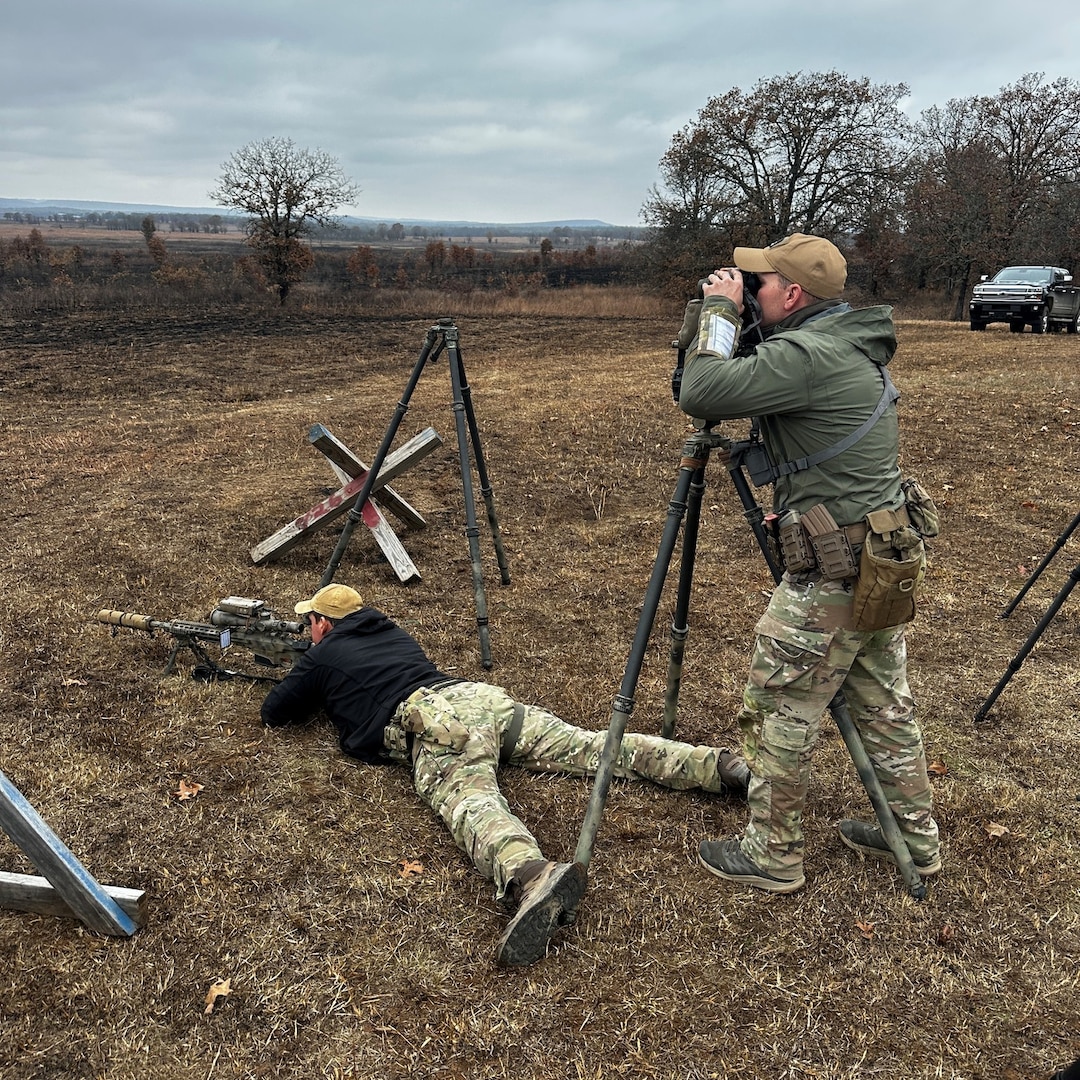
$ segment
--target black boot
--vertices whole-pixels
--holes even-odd
[[[746,762],[742,757],[727,749],[721,749],[718,754],[717,773],[722,786],[722,793],[743,798],[747,798],[750,771]]]

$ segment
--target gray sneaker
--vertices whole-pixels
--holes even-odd
[[[712,874],[729,881],[748,885],[769,892],[786,894],[794,892],[803,887],[805,879],[801,873],[796,877],[783,877],[763,871],[744,854],[737,839],[721,841],[702,841],[699,847],[699,863]]]
[[[848,847],[863,854],[896,862],[895,857],[878,826],[850,819],[842,819],[838,827],[841,840]],[[918,874],[922,877],[930,877],[940,872],[942,868],[940,854],[931,857],[920,859],[913,857],[913,863]]]
[[[528,966],[543,958],[552,937],[559,928],[572,922],[586,886],[587,874],[585,866],[580,863],[560,863],[550,862],[541,872],[534,875],[524,886],[517,911],[498,941],[496,952],[496,961],[503,966]]]

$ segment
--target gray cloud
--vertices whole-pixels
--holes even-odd
[[[0,196],[85,199],[205,206],[224,159],[249,141],[277,134],[331,153],[363,190],[351,212],[379,218],[449,218],[508,221],[595,217],[633,225],[673,133],[694,118],[709,96],[787,72],[831,70],[910,86],[909,114],[956,97],[994,93],[1027,72],[1080,77],[1075,51],[1080,14],[1059,6],[1050,33],[1021,34],[1014,5],[1001,0],[947,5],[919,0],[825,0],[811,7],[762,0],[758,3],[613,0],[544,0],[521,6],[490,0],[425,0],[359,5],[353,0],[169,0],[153,3],[101,0],[89,6],[42,0],[6,11],[0,54]]]

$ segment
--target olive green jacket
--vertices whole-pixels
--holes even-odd
[[[730,419],[758,417],[763,442],[776,465],[827,449],[855,430],[873,413],[883,393],[883,368],[895,353],[896,339],[890,306],[855,309],[836,299],[801,310],[771,330],[768,337],[746,356],[723,357],[691,347],[686,358],[679,405],[689,415],[713,423]],[[839,525],[855,524],[875,509],[899,507],[903,502],[898,463],[898,427],[896,405],[892,402],[868,433],[851,447],[819,465],[777,479],[772,508],[804,511],[823,502]],[[708,297],[702,305],[702,321],[712,311],[735,308],[725,297]]]

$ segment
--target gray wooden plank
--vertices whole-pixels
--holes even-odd
[[[16,787],[0,771],[0,826],[49,882],[71,910],[91,929],[106,934],[130,936],[137,928],[130,918],[89,873],[49,827]]]

